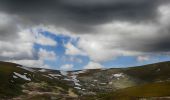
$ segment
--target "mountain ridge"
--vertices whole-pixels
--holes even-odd
[[[163,62],[152,64],[141,66],[122,68],[98,69],[81,70],[71,71],[64,72],[64,71],[50,69],[36,68],[26,67],[18,64],[0,61],[0,99],[5,100],[42,100],[40,99],[47,100],[88,100],[117,100],[121,99],[126,100],[131,100],[131,98],[135,98],[134,100],[138,97],[143,98],[153,98],[159,96],[156,98],[169,97],[170,95],[170,91],[168,91],[170,84],[170,61]],[[141,91],[141,87],[143,88],[156,90],[159,91],[164,91],[162,94],[158,93],[150,93],[152,91],[146,91],[151,94],[151,95],[147,96],[143,94],[143,91]],[[125,99],[120,97],[127,97]],[[138,92],[140,94],[134,94]],[[118,95],[112,95],[116,93]]]

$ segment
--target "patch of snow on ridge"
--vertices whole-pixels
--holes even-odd
[[[48,78],[53,79],[53,78],[47,75],[42,75]]]
[[[75,74],[79,74],[84,73],[88,70],[83,70],[79,71],[73,73]]]
[[[81,88],[79,87],[75,87],[73,88],[81,90]]]
[[[14,72],[15,75],[25,80],[30,81],[31,81],[31,79],[26,77],[26,75],[22,75],[18,73]]]
[[[119,73],[117,74],[113,74],[113,77],[119,78],[120,77],[124,77],[123,73]]]
[[[72,75],[74,76],[71,76],[72,80],[76,86],[82,86],[79,84],[79,80],[78,80],[76,75]]]
[[[21,66],[16,66],[18,67],[26,70],[30,72],[34,72],[35,70],[32,69],[27,67]]]
[[[55,78],[59,79],[57,78],[62,76],[63,75],[55,74],[47,74],[50,76],[54,78]]]
[[[38,71],[40,72],[46,72],[46,70],[45,69],[41,69],[41,70]]]
[[[65,78],[62,80],[69,81],[73,81],[71,79]]]
[[[67,76],[68,72],[64,71],[60,71],[61,75],[66,76]]]
[[[87,89],[82,89],[84,91]]]
[[[55,74],[47,74],[53,77],[59,77],[63,75]]]
[[[99,80],[94,80],[94,82],[97,82]]]
[[[14,79],[19,78],[17,76],[13,75],[13,78],[16,78]]]
[[[72,72],[71,79],[74,83],[74,85],[79,86],[80,86],[82,85],[78,83],[81,82],[77,79],[77,75],[81,73],[83,73],[87,70],[84,70],[80,71]]]
[[[108,83],[99,83],[102,85],[106,85]]]

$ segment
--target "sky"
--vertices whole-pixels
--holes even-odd
[[[0,60],[17,63],[30,67],[37,67],[54,69],[65,70],[93,69],[98,68],[111,68],[136,66],[159,62],[166,61],[170,61],[170,0],[0,0]]]

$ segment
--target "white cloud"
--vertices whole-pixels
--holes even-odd
[[[10,62],[16,63],[27,67],[31,67],[44,68],[51,68],[51,66],[49,66],[45,64],[44,64],[43,60],[7,60]]]
[[[85,55],[85,53],[78,48],[73,45],[73,44],[69,42],[69,44],[68,42],[65,46],[66,49],[65,54],[68,55]]]
[[[165,4],[167,5],[163,5],[159,7],[158,6],[158,11],[160,15],[160,23],[162,24],[169,25],[170,11],[170,4]]]
[[[13,59],[7,60],[7,61],[19,64],[29,67],[46,68],[50,68],[53,66],[46,65],[44,62],[44,60],[51,60],[52,61],[56,59],[56,54],[52,51],[48,51],[44,49],[41,48],[38,53],[38,59],[33,59],[35,58],[29,59],[21,59],[17,60]]]
[[[63,56],[61,59],[65,62],[71,62],[78,63],[82,63],[83,61],[83,60],[74,56],[68,56],[70,57]]]
[[[155,31],[157,31],[156,26],[151,23],[147,23],[147,27],[145,24],[134,24],[127,22],[122,22],[118,21],[120,22],[110,22],[102,25],[96,26],[97,31],[93,31],[93,33],[83,34],[75,34],[68,31],[65,33],[69,33],[67,34],[64,34],[64,32],[66,31],[61,31],[60,29],[60,33],[62,33],[65,35],[67,35],[73,38],[80,38],[78,42],[78,46],[77,47],[73,45],[73,44],[69,42],[69,43],[65,45],[66,50],[65,54],[70,55],[85,55],[89,56],[91,60],[98,62],[102,62],[124,55],[124,56],[139,55],[144,53],[140,51],[130,50],[127,49],[126,46],[129,47],[130,44],[127,42],[123,43],[122,41],[130,41],[130,42],[134,39],[140,37],[139,39],[142,38],[146,38],[145,35],[149,36],[147,38],[153,38],[154,34],[155,36]],[[57,30],[54,31],[55,28],[51,29],[51,28],[48,28],[49,32],[51,30],[51,31],[56,32]],[[130,38],[127,36],[132,36],[132,39],[128,39]],[[149,34],[146,33],[151,33]]]
[[[78,43],[78,47],[82,49],[90,58],[90,59],[98,62],[105,61],[111,59],[116,56],[118,56],[120,51],[118,50],[113,49],[110,47],[108,47],[113,45],[109,44],[109,42],[107,43],[108,42],[103,40],[93,39],[96,37],[90,36],[86,37],[88,38],[84,37],[81,37],[79,42]]]
[[[12,58],[15,59],[29,59],[34,58],[34,51],[33,47],[34,41],[34,36],[30,35],[31,33],[27,31],[29,30],[24,30],[22,31],[21,31],[15,34],[19,35],[18,36],[18,38],[16,39],[14,38],[13,40],[9,41],[4,41],[0,40],[0,59]]]
[[[45,36],[40,33],[41,34],[37,34],[37,36],[35,37],[37,37],[35,42],[38,44],[42,45],[55,46],[57,45],[57,42],[54,40],[50,38]]]
[[[73,65],[71,64],[64,64],[66,65],[62,65],[60,68],[60,70],[69,71],[73,69]]]
[[[84,69],[100,69],[104,67],[100,64],[92,61],[90,62],[85,66],[84,65]]]
[[[139,62],[148,61],[150,60],[150,56],[138,56],[137,59]]]
[[[40,48],[40,49],[38,53],[39,59],[46,60],[56,60],[56,55],[54,51],[48,51],[44,49]]]
[[[52,51],[53,52],[46,51],[41,49],[40,52],[36,52],[34,48],[34,43],[38,43],[42,45],[45,45],[54,46],[58,44],[53,40],[50,38],[44,36],[37,32],[38,29],[36,29],[33,27],[34,31],[31,31],[31,27],[25,27],[21,22],[22,19],[17,16],[4,13],[0,12],[0,60],[13,62],[16,63],[31,67],[51,67],[43,63],[45,59],[52,60],[54,60],[56,57],[55,53]],[[40,57],[36,58],[36,56],[37,55]]]

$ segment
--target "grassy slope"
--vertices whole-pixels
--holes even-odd
[[[37,71],[38,72],[31,72],[21,68],[20,68],[16,66],[20,66],[18,65],[13,63],[1,62],[0,63],[0,98],[9,98],[23,94],[22,93],[22,89],[21,85],[22,85],[29,82],[29,81],[24,80],[20,78],[18,78],[14,80],[13,75],[13,72],[16,72],[22,74],[27,73],[27,77],[31,78],[32,82],[40,83],[41,82],[45,82],[47,83],[49,87],[60,87],[65,90],[63,91],[68,91],[68,90],[70,87],[63,82],[56,79],[51,79],[47,77],[43,76],[43,74]],[[15,82],[11,82],[13,79],[14,81]]]
[[[139,85],[123,89],[118,90],[110,93],[99,94],[96,96],[91,96],[87,97],[86,95],[85,99],[83,99],[81,100],[86,100],[86,99],[91,100],[97,100],[95,99],[104,100],[133,100],[137,99],[138,100],[139,97],[148,97],[146,98],[155,97],[159,97],[170,96],[170,80],[169,82],[170,76],[170,62],[163,62],[159,63],[147,65],[135,67],[125,68],[120,71],[130,76],[143,81],[145,82]],[[109,70],[113,70],[115,69],[111,69]]]
[[[126,98],[125,100],[129,98],[145,97],[164,96],[169,96],[170,94],[170,82],[166,81],[167,80],[170,78],[170,62],[164,62],[160,63],[148,65],[138,67],[134,67],[122,69],[116,69],[116,72],[122,72],[128,75],[138,79],[142,80],[146,82],[146,84],[136,86],[123,89],[111,93],[105,94],[101,94],[96,98],[100,98],[102,100],[107,100],[122,99]],[[53,86],[55,85],[63,88],[66,90],[70,89],[69,88],[66,84],[57,80],[50,79],[41,75],[42,73],[39,72],[33,73],[18,67],[15,67],[19,65],[11,63],[0,62],[0,98],[9,97],[18,95],[22,93],[21,90],[22,90],[20,86],[25,83],[27,83],[27,81],[23,80],[16,80],[16,83],[15,83],[10,82],[12,78],[13,72],[16,72],[22,74],[24,73],[28,73],[33,80],[35,82],[39,82],[44,81]],[[83,74],[80,74],[80,77],[87,76],[100,72],[102,71],[100,70],[92,70],[87,73]],[[110,73],[114,72],[115,69],[111,69],[106,71],[112,71]],[[163,81],[165,82],[153,83],[156,81]],[[95,98],[97,97],[89,97],[88,100]],[[106,73],[108,73],[108,72],[103,71]],[[84,99],[87,100],[87,99],[88,98]]]
[[[23,83],[26,81],[21,80],[17,80],[17,84],[16,82],[15,84],[11,82],[13,72],[18,72],[23,73],[25,72],[30,73],[26,71],[24,71],[20,68],[15,67],[18,65],[12,63],[8,63],[0,62],[0,97],[6,96],[10,97],[8,96],[15,96],[21,93],[21,87],[18,85]]]
[[[133,100],[141,98],[146,98],[157,97],[161,97],[170,96],[170,82],[160,82],[158,83],[151,83],[143,85],[131,87],[119,90],[115,92],[110,92],[112,93],[98,95],[98,98],[100,98],[100,100],[130,100],[134,99]]]
[[[124,73],[125,73],[131,76],[144,81],[148,82],[152,82],[157,81],[166,80],[170,78],[170,62],[163,62],[159,63],[153,64],[143,66],[133,67],[125,69],[124,68]]]

